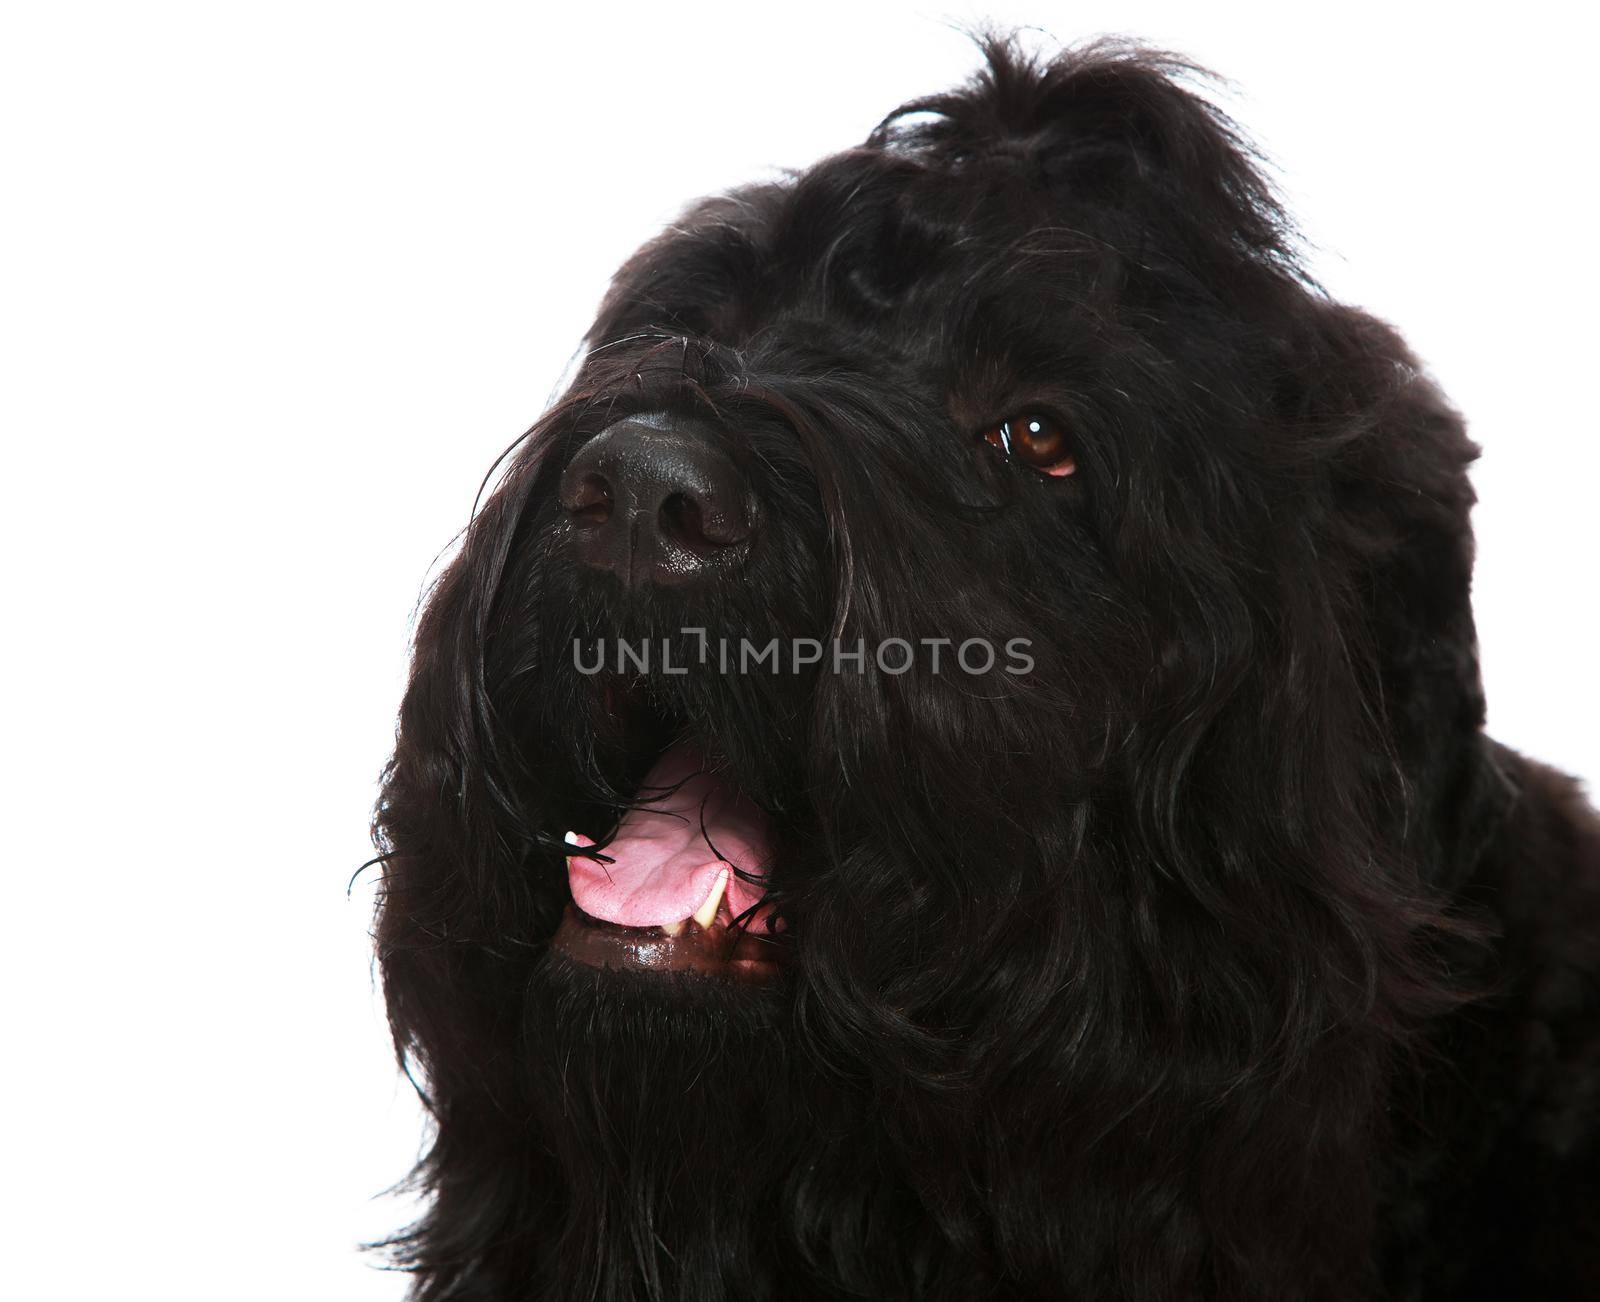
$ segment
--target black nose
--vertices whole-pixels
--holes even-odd
[[[558,496],[573,525],[575,554],[580,564],[614,573],[629,587],[650,584],[673,586],[698,582],[743,557],[752,534],[752,514],[747,483],[704,424],[692,418],[662,413],[647,413],[620,420],[583,444],[562,475]]]

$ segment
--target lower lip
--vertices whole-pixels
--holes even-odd
[[[657,928],[626,927],[594,919],[569,903],[552,943],[552,951],[593,968],[658,972],[693,972],[705,976],[764,983],[777,976],[778,962],[760,954],[770,946],[768,942],[717,922],[708,930],[689,920],[677,936],[668,936]]]

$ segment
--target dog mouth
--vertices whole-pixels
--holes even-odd
[[[683,736],[684,730],[640,704],[641,693],[607,686],[603,694],[605,710],[629,732],[652,739],[633,748],[649,765],[630,804],[602,842],[575,828],[564,835],[574,852],[566,858],[571,899],[552,944],[556,952],[591,967],[689,973],[764,982],[776,976],[783,947],[775,936],[781,926],[763,897],[773,855],[771,825],[768,815],[734,782],[700,742]]]

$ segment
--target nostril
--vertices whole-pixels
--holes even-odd
[[[703,514],[699,502],[685,493],[677,492],[669,495],[661,504],[658,514],[658,525],[663,535],[677,542],[693,546],[703,546],[710,541],[706,535]]]
[[[613,512],[613,498],[610,483],[603,477],[595,472],[583,477],[565,497],[563,504],[578,525],[592,526],[605,523]]]
[[[704,553],[737,545],[746,541],[751,536],[746,513],[741,507],[731,510],[724,508],[725,494],[702,494],[677,490],[666,497],[657,511],[657,528],[662,536],[681,546]]]

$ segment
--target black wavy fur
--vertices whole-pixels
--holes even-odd
[[[1600,1297],[1600,827],[1572,781],[1486,739],[1469,592],[1472,443],[1394,331],[1313,285],[1255,157],[1182,59],[1107,40],[1044,59],[994,36],[970,85],[898,109],[862,144],[788,178],[701,202],[618,272],[572,386],[513,452],[427,604],[376,826],[384,873],[377,942],[394,1035],[437,1126],[416,1180],[432,1198],[422,1222],[387,1245],[424,1299],[1471,1299]],[[610,827],[639,765],[572,661],[572,639],[688,627],[728,636],[1032,640],[1031,674],[712,673],[652,679],[648,690],[774,818],[773,891],[791,961],[767,988],[578,967],[547,948],[568,896],[561,834]],[[578,577],[554,483],[576,447],[624,414],[666,409],[711,421],[762,503],[762,528],[736,584],[636,595]],[[1018,410],[1046,411],[1071,431],[1078,473],[1053,479],[1004,458],[976,432]]]

